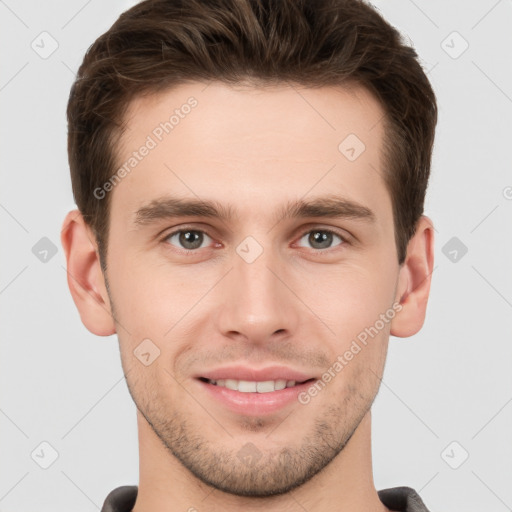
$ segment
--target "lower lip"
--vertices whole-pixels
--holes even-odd
[[[313,385],[315,381],[311,380],[286,389],[266,393],[248,392],[240,392],[205,382],[198,379],[199,384],[214,398],[234,413],[250,416],[259,416],[273,413],[278,411],[293,403],[298,403],[298,394]]]

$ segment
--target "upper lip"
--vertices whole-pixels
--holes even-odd
[[[297,371],[287,367],[281,366],[274,366],[258,369],[242,366],[229,366],[207,371],[197,376],[197,378],[203,378],[211,380],[231,379],[236,380],[253,381],[260,382],[264,381],[281,380],[301,382],[314,378],[312,375]]]

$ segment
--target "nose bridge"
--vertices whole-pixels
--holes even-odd
[[[251,262],[247,261],[242,257],[235,259],[234,268],[235,273],[244,295],[254,303],[253,306],[261,305],[265,308],[271,306],[270,302],[277,302],[277,296],[282,291],[278,289],[281,283],[277,280],[275,275],[270,269],[277,266],[276,258],[271,248],[267,248],[258,258]],[[248,305],[250,301],[245,301]]]
[[[223,302],[224,306],[219,319],[221,329],[225,335],[238,333],[250,341],[257,342],[265,341],[277,331],[292,331],[298,323],[297,304],[293,302],[293,295],[281,281],[287,279],[283,276],[279,276],[282,266],[277,253],[271,246],[264,247],[260,244],[250,239],[242,242],[236,249],[233,255],[233,269],[229,274],[226,284],[225,295]]]

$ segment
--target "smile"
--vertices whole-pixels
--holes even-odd
[[[208,379],[204,379],[204,381],[216,386],[223,387],[234,391],[238,391],[244,393],[268,393],[282,390],[286,388],[290,388],[302,383],[304,382],[297,382],[293,380],[286,380],[282,379],[262,381],[255,381],[228,379],[220,379],[216,380]]]

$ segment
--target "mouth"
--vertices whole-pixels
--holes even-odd
[[[212,385],[243,393],[270,393],[283,390],[287,388],[293,388],[300,385],[314,381],[314,378],[307,379],[303,381],[287,380],[283,379],[259,381],[240,380],[232,379],[219,379],[217,380],[200,377],[199,380]]]
[[[206,395],[212,406],[218,407],[237,416],[269,416],[281,412],[294,405],[299,405],[298,396],[316,381],[316,377],[284,367],[272,367],[264,369],[253,369],[245,367],[231,367],[206,372],[201,375],[196,375],[195,381],[199,386],[198,390]]]

